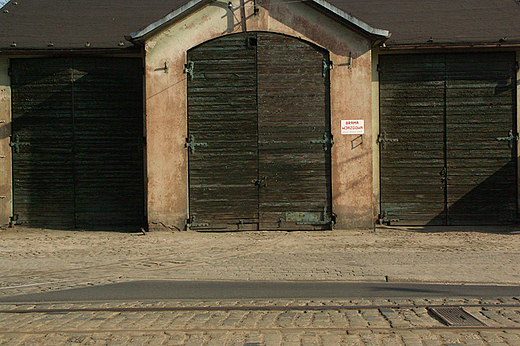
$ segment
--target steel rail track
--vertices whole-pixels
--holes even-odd
[[[87,312],[164,312],[217,311],[222,311],[226,312],[233,311],[328,311],[355,310],[404,309],[429,308],[439,308],[460,307],[473,308],[477,307],[486,308],[516,308],[520,309],[520,304],[485,304],[418,304],[394,305],[390,304],[386,305],[290,305],[284,306],[268,305],[216,306],[179,306],[167,307],[163,306],[157,307],[152,306],[134,307],[80,307],[76,308],[72,307],[62,308],[38,308],[16,309],[0,309],[0,314],[20,314],[43,313],[64,313]],[[23,305],[30,305],[38,304],[38,302],[30,303],[24,302]],[[4,304],[16,305],[16,302],[10,302]]]
[[[263,332],[278,331],[282,332],[291,331],[340,331],[355,332],[372,331],[392,333],[398,331],[412,331],[417,330],[444,331],[448,330],[453,332],[458,331],[458,332],[493,331],[520,330],[520,326],[516,327],[509,326],[483,326],[473,327],[469,326],[461,327],[439,326],[424,326],[402,327],[374,327],[370,328],[364,327],[323,327],[303,326],[301,327],[222,327],[218,328],[214,327],[172,328],[141,328],[115,329],[111,328],[103,329],[62,329],[32,330],[18,330],[0,331],[0,334],[48,334],[52,333],[75,334],[84,333],[88,334],[103,333],[136,333],[140,332],[147,333],[184,332],[188,333],[195,332],[220,332],[224,331],[231,332]]]

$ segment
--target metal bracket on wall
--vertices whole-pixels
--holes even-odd
[[[195,151],[195,147],[206,147],[209,145],[206,143],[195,142],[195,138],[193,135],[189,135],[189,136],[186,140],[185,147],[189,149],[189,150],[192,155]]]

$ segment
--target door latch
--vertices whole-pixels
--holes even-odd
[[[267,181],[268,177],[266,176],[265,176],[260,179],[255,180],[251,181],[256,185],[254,186],[263,187],[267,187]]]
[[[510,130],[509,132],[509,136],[507,137],[497,137],[496,139],[499,141],[508,141],[508,144],[511,149],[512,149],[515,143],[515,141],[517,141],[519,140],[519,136],[518,134],[514,135],[513,130]]]

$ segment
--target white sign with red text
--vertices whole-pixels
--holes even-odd
[[[364,120],[341,120],[341,134],[345,135],[354,134],[364,134]]]

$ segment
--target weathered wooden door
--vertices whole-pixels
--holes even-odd
[[[12,59],[11,64],[13,107],[12,134],[13,162],[14,222],[39,227],[96,229],[111,229],[125,227],[142,227],[144,220],[144,184],[142,84],[141,60],[120,58],[81,58]]]
[[[381,158],[381,211],[383,221],[403,224],[446,225],[492,224],[508,222],[516,218],[517,202],[516,144],[517,140],[515,100],[516,93],[514,53],[480,53],[476,54],[447,54],[382,56],[380,60],[380,102],[381,118],[379,139]]]
[[[328,93],[328,53],[296,38],[267,33],[246,33],[227,36],[205,43],[188,52],[188,135],[190,194],[190,226],[194,229],[322,229],[331,227],[330,148],[331,144]]]
[[[70,70],[73,59],[12,59],[11,64],[12,106],[12,135],[11,140],[13,163],[13,205],[15,222],[44,227],[73,228],[75,211],[74,202],[73,111],[73,89]]]

